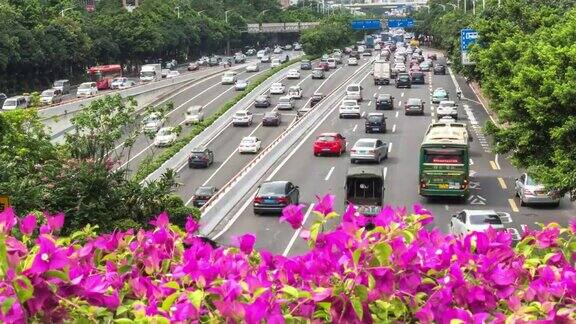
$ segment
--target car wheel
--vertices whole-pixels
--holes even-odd
[[[520,196],[520,205],[524,207],[525,206],[527,205]]]
[[[255,209],[254,210],[254,214],[256,215],[260,215],[260,212]]]
[[[515,193],[515,197],[520,197],[519,193],[518,192],[516,188]]]
[[[320,155],[318,153],[314,152],[314,156],[318,157]]]
[[[351,159],[351,163],[354,164],[356,163],[356,160],[355,159]]]
[[[339,118],[342,119],[343,117],[342,113],[341,115],[340,113]]]
[[[560,201],[556,202],[551,205],[554,207],[559,207],[560,203]]]

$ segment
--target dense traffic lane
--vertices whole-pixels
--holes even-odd
[[[498,178],[514,178],[518,172],[513,170],[506,175],[495,172],[492,167],[496,163],[488,142],[481,139],[485,137],[477,127],[473,132],[474,140],[471,144],[472,173],[471,171],[471,196],[465,201],[450,199],[426,199],[418,195],[418,167],[419,147],[427,127],[435,113],[430,104],[429,91],[440,86],[448,90],[453,96],[457,91],[449,75],[443,76],[428,75],[427,85],[416,85],[411,89],[401,90],[387,85],[378,90],[369,77],[363,84],[366,93],[390,93],[396,97],[396,107],[410,97],[419,97],[426,101],[426,116],[406,116],[397,108],[392,112],[385,112],[388,118],[388,134],[374,136],[363,132],[363,120],[339,120],[336,111],[299,147],[280,164],[277,173],[267,176],[272,180],[289,180],[300,186],[300,201],[307,205],[306,210],[310,210],[310,204],[315,201],[315,196],[330,192],[336,195],[336,210],[341,213],[344,209],[344,187],[346,171],[351,164],[348,153],[341,157],[314,157],[312,153],[312,145],[315,135],[330,131],[340,131],[348,140],[349,149],[359,137],[376,137],[392,144],[388,160],[381,163],[385,175],[385,203],[411,208],[413,203],[420,203],[435,215],[435,221],[432,225],[447,233],[451,215],[462,209],[493,209],[500,212],[508,212],[511,216],[504,220],[509,228],[521,233],[522,225],[526,225],[526,219],[514,214],[509,205],[509,200],[513,195],[510,191],[514,183],[508,183],[508,190],[503,189]],[[242,213],[236,222],[219,238],[219,242],[228,243],[231,236],[247,232],[256,232],[258,239],[257,246],[266,248],[274,252],[296,254],[304,252],[307,248],[305,243],[300,240],[287,224],[279,224],[277,216],[257,216],[253,214],[250,202],[255,189],[251,188],[244,204],[248,208],[236,211]],[[461,121],[469,122],[475,119],[478,124],[484,124],[481,108],[472,106],[464,107],[465,99],[460,103],[459,114]],[[569,218],[556,215],[561,210],[554,210],[552,218],[544,215],[551,211],[531,208],[534,212],[545,211],[537,217],[566,224]],[[308,227],[313,216],[308,212],[306,217]],[[375,111],[372,105],[369,111]]]
[[[221,74],[210,78],[199,87],[193,87],[172,98],[174,105],[173,109],[167,113],[167,119],[163,126],[175,126],[182,125],[182,131],[178,137],[184,136],[190,132],[191,127],[184,125],[185,113],[186,109],[191,106],[198,105],[204,106],[204,114],[206,119],[217,111],[229,100],[235,97],[239,92],[234,89],[234,85],[221,85]],[[128,171],[135,170],[144,159],[149,158],[156,154],[160,154],[166,148],[156,148],[153,144],[154,139],[149,137],[142,133],[137,138],[131,150],[131,155],[120,155],[120,168],[128,168]],[[244,69],[238,73],[237,78],[240,79],[253,80],[264,73],[270,68],[270,64],[260,64],[260,72],[246,72]],[[122,150],[121,144],[117,149]]]
[[[310,98],[316,92],[323,92],[343,82],[350,71],[356,68],[342,65],[335,70],[328,72],[325,80],[311,79],[311,71],[301,71],[301,80],[285,80],[286,86],[299,85],[303,88],[303,98],[295,101],[295,109],[291,111],[281,111],[282,117],[282,124],[278,127],[264,127],[261,122],[263,114],[274,109],[275,104],[280,96],[272,94],[273,104],[268,108],[254,108],[252,103],[249,110],[255,114],[254,124],[250,127],[238,127],[228,126],[222,134],[207,144],[215,152],[215,163],[209,169],[188,169],[186,165],[181,166],[180,181],[183,185],[179,190],[180,195],[189,204],[196,188],[203,185],[209,185],[220,188],[236,175],[243,167],[256,157],[252,154],[240,154],[237,150],[240,140],[245,136],[257,136],[262,142],[262,149],[272,143],[296,118],[297,110],[309,105]]]

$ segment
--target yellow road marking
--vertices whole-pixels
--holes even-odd
[[[490,161],[490,164],[493,170],[497,170],[498,169],[494,161]]]
[[[519,210],[514,200],[512,199],[508,199],[508,201],[510,205],[513,212],[519,212]]]
[[[498,177],[498,179],[497,177],[499,183],[502,188],[503,189],[507,189],[507,186],[503,178]]]

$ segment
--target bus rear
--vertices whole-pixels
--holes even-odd
[[[422,145],[420,152],[419,193],[423,196],[466,197],[469,192],[469,165],[468,146],[459,146],[441,145]]]

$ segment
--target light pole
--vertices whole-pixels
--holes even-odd
[[[262,15],[270,10],[271,9],[267,9],[263,10],[260,14],[259,13],[256,20],[259,21],[261,15]]]
[[[174,8],[177,12],[177,18],[180,19],[180,8],[181,7],[177,6]]]
[[[69,7],[69,8],[64,9],[60,11],[61,16],[63,17],[65,16],[64,14],[66,11],[74,9],[73,7]]]
[[[476,0],[472,0],[473,10],[473,15],[477,14],[476,13],[476,6],[475,4]]]
[[[226,54],[228,57],[230,50],[230,44],[229,35],[227,35],[227,41],[226,50]],[[225,21],[228,26],[228,12],[230,12],[233,10],[229,10],[225,11]]]

